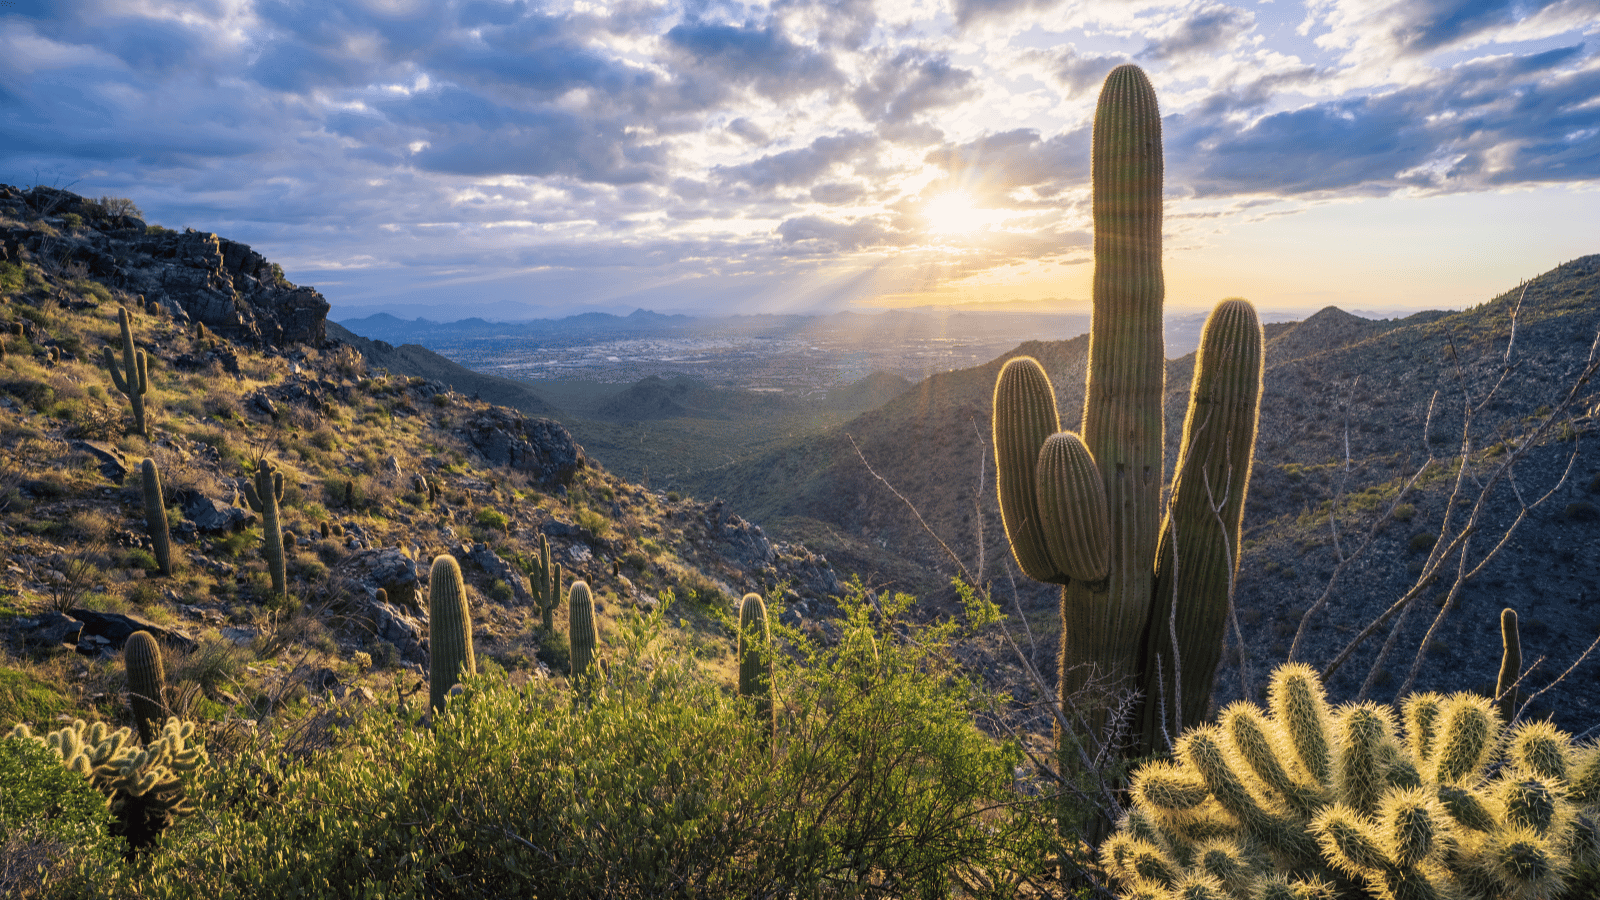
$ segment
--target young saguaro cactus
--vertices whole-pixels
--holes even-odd
[[[153,546],[160,573],[164,576],[171,576],[173,572],[170,535],[159,472],[154,460],[146,458],[141,465],[141,478],[142,496],[147,527]]]
[[[1203,716],[1209,700],[1238,552],[1239,532],[1259,409],[1262,333],[1253,309],[1243,300],[1222,301],[1208,320],[1194,379],[1170,513],[1162,521],[1164,350],[1162,323],[1164,284],[1161,262],[1162,179],[1161,124],[1154,90],[1140,68],[1126,64],[1109,73],[1098,101],[1092,145],[1095,268],[1087,382],[1080,433],[1060,431],[1053,389],[1038,362],[1026,357],[1010,360],[999,374],[994,399],[994,438],[1000,506],[1008,538],[1019,566],[1034,579],[1062,585],[1061,697],[1067,698],[1092,681],[1108,690],[1137,689],[1147,704],[1133,720],[1128,754],[1149,754],[1169,735]],[[1106,739],[1107,708],[1092,706],[1078,722],[1094,743]]]
[[[130,703],[141,742],[148,745],[158,734],[167,714],[164,697],[165,677],[162,655],[158,644],[148,631],[138,631],[130,636],[125,644],[124,660],[129,686]]]
[[[753,698],[756,708],[757,721],[763,728],[763,740],[770,745],[776,734],[776,715],[772,674],[771,637],[765,604],[757,593],[746,593],[740,604],[737,655],[739,662],[739,692],[741,696]]]
[[[586,582],[579,580],[572,583],[568,590],[569,620],[569,638],[571,675],[575,687],[582,691],[595,674],[593,670],[597,663],[596,657],[597,631],[593,598]]]
[[[263,553],[267,562],[275,596],[287,600],[287,577],[282,528],[280,523],[279,508],[284,489],[283,473],[275,468],[268,460],[262,459],[252,481],[246,481],[244,487],[245,497],[250,508],[263,517]]]
[[[119,320],[123,347],[122,360],[119,365],[110,347],[104,348],[104,358],[115,388],[129,398],[134,418],[134,428],[136,433],[144,437],[149,437],[144,400],[148,385],[147,370],[147,356],[145,351],[137,349],[134,343],[128,311],[125,307],[119,307]]]
[[[547,536],[541,535],[539,556],[531,564],[530,582],[531,592],[536,607],[540,613],[543,627],[547,633],[554,633],[554,613],[561,600],[562,566],[552,561],[552,556]]]
[[[432,708],[436,711],[442,710],[447,696],[462,674],[476,674],[471,623],[464,579],[457,560],[451,555],[441,554],[433,560],[429,579],[430,697]]]
[[[1515,717],[1517,694],[1516,684],[1521,674],[1521,652],[1517,613],[1515,609],[1507,607],[1501,613],[1501,624],[1503,655],[1496,686],[1496,696],[1501,717],[1509,723]]]
[[[1394,900],[1492,900],[1561,897],[1572,866],[1596,858],[1596,816],[1600,811],[1600,746],[1580,746],[1547,722],[1523,723],[1502,740],[1502,725],[1491,701],[1474,695],[1415,694],[1403,707],[1403,740],[1390,709],[1365,702],[1330,710],[1322,687],[1310,667],[1288,664],[1273,674],[1270,714],[1246,702],[1225,709],[1219,724],[1190,729],[1177,741],[1176,760],[1145,765],[1134,775],[1133,806],[1118,833],[1101,845],[1101,856],[1122,897],[1367,897]],[[1213,879],[1211,894],[1194,887]]]

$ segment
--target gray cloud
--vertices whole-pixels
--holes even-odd
[[[1513,25],[1551,7],[1568,4],[1569,0],[1403,0],[1384,9],[1391,18],[1386,25],[1387,38],[1400,51],[1410,53],[1430,52],[1477,37],[1486,33]]]
[[[680,61],[690,63],[697,79],[711,78],[720,83],[751,87],[764,96],[777,100],[788,99],[816,90],[843,85],[844,77],[827,55],[796,43],[772,24],[761,27],[694,22],[675,25],[665,34],[665,41],[676,53]]]
[[[725,181],[743,183],[758,189],[804,186],[829,173],[835,167],[855,161],[876,144],[875,136],[859,132],[846,132],[817,138],[807,146],[764,156],[749,163],[715,167],[712,171]]]
[[[1250,31],[1254,23],[1254,15],[1248,11],[1220,4],[1210,4],[1191,11],[1193,13],[1178,24],[1173,33],[1148,44],[1139,56],[1153,60],[1167,61],[1186,56],[1225,50],[1234,40]]]
[[[949,146],[930,152],[926,161],[940,165],[949,173],[952,181],[965,185],[971,190],[999,194],[1026,188],[1043,197],[1052,197],[1071,187],[1082,184],[1089,175],[1090,134],[1086,126],[1045,139],[1034,129],[1020,129],[989,135],[975,141]]]
[[[1385,194],[1404,186],[1446,192],[1515,184],[1600,178],[1600,109],[1592,102],[1600,93],[1600,71],[1572,65],[1582,56],[1582,47],[1566,47],[1531,56],[1482,59],[1444,71],[1430,81],[1374,96],[1346,98],[1268,115],[1238,130],[1227,120],[1192,113],[1168,118],[1168,180],[1188,184],[1202,197],[1258,192],[1295,195],[1323,193]]]
[[[893,124],[903,123],[928,110],[961,102],[976,94],[975,73],[952,65],[947,57],[906,49],[878,67],[870,79],[852,92],[852,100],[869,121]]]

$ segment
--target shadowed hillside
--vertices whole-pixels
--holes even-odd
[[[1245,540],[1236,597],[1255,680],[1284,657],[1303,613],[1323,591],[1336,563],[1329,511],[1344,484],[1335,522],[1345,552],[1431,453],[1437,458],[1399,515],[1340,580],[1329,608],[1307,622],[1307,660],[1321,665],[1406,588],[1420,569],[1419,550],[1445,518],[1451,458],[1460,451],[1465,395],[1476,406],[1469,475],[1479,479],[1566,395],[1600,327],[1600,255],[1564,264],[1529,283],[1517,319],[1511,370],[1500,380],[1520,287],[1460,313],[1426,312],[1398,320],[1369,321],[1329,308],[1299,323],[1267,325],[1267,366],[1253,479],[1244,520]],[[878,410],[749,460],[686,476],[694,493],[728,498],[778,534],[804,536],[845,570],[870,571],[883,580],[947,599],[956,567],[907,506],[868,471],[868,465],[895,487],[970,570],[1010,593],[1013,567],[999,521],[989,440],[990,397],[998,370],[1013,355],[1039,358],[1055,385],[1063,426],[1074,430],[1081,413],[1087,337],[1029,344],[982,366],[934,376]],[[1498,613],[1503,604],[1519,607],[1526,637],[1558,672],[1600,632],[1600,608],[1591,595],[1600,576],[1600,527],[1591,514],[1600,463],[1589,443],[1593,386],[1585,385],[1567,423],[1551,429],[1515,472],[1529,503],[1558,481],[1576,449],[1571,474],[1558,495],[1524,520],[1504,552],[1468,583],[1433,639],[1420,688],[1446,690],[1492,682],[1498,663]],[[1399,686],[1438,607],[1424,602],[1405,621],[1393,655],[1375,679],[1377,696]],[[1192,355],[1167,362],[1166,459],[1170,481],[1194,359]],[[1503,478],[1478,522],[1485,537],[1468,549],[1477,560],[1515,518],[1516,496]],[[1014,576],[1018,594],[1041,628],[1051,627],[1055,590]],[[1359,650],[1330,687],[1350,694],[1365,680],[1382,635]],[[1592,676],[1562,686],[1574,720],[1591,719],[1600,699]],[[1234,648],[1218,678],[1220,703],[1239,692]]]

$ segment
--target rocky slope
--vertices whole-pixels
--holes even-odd
[[[174,701],[185,716],[254,722],[284,706],[415,683],[427,658],[426,584],[430,559],[443,552],[459,558],[471,588],[474,639],[481,659],[527,678],[565,677],[564,627],[546,634],[532,606],[524,565],[546,540],[569,581],[586,579],[596,593],[603,644],[624,617],[656,610],[667,593],[674,595],[672,641],[721,665],[732,665],[720,614],[748,590],[767,594],[786,621],[826,632],[830,599],[843,589],[828,560],[795,543],[774,542],[727,504],[682,500],[626,482],[593,463],[558,422],[474,398],[438,380],[389,373],[325,330],[326,302],[312,290],[286,284],[271,265],[242,245],[195,231],[176,236],[62,191],[0,189],[0,564],[10,573],[0,588],[0,722],[48,722],[59,714],[125,719],[119,649],[133,628],[152,630],[167,644]],[[283,472],[288,600],[273,596],[267,577],[259,517],[238,497],[241,484],[265,460]],[[133,432],[127,399],[115,390],[101,360],[106,348],[121,357],[121,309],[127,309],[134,343],[148,357],[148,438]],[[172,544],[172,575],[159,575],[137,469],[147,457],[158,465]]]

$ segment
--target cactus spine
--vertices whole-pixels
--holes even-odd
[[[161,652],[151,633],[139,630],[130,636],[125,645],[124,662],[129,685],[130,703],[141,742],[147,745],[157,736],[167,716],[164,695],[165,676]]]
[[[268,565],[274,594],[282,600],[287,600],[287,578],[282,529],[279,514],[279,504],[283,495],[283,474],[264,458],[257,469],[252,483],[247,480],[244,486],[245,497],[250,508],[263,517],[263,553]]]
[[[1520,677],[1521,663],[1521,651],[1517,612],[1509,607],[1503,610],[1501,616],[1501,627],[1503,647],[1503,656],[1496,687],[1496,697],[1501,718],[1510,723],[1515,717],[1517,692],[1516,684]]]
[[[1404,740],[1397,734],[1391,709],[1358,703],[1330,712],[1313,670],[1291,664],[1273,673],[1271,714],[1243,702],[1224,711],[1221,726],[1196,727],[1178,740],[1177,761],[1144,765],[1134,777],[1134,809],[1100,851],[1124,898],[1194,896],[1184,888],[1207,878],[1221,879],[1227,890],[1207,896],[1243,897],[1366,896],[1397,900],[1557,897],[1573,864],[1596,854],[1594,815],[1600,812],[1600,796],[1592,789],[1600,766],[1600,746],[1575,747],[1571,738],[1543,721],[1518,726],[1504,743],[1493,703],[1471,695],[1418,695],[1404,706]]]
[[[448,554],[441,554],[433,560],[429,580],[430,694],[432,709],[442,711],[447,696],[463,674],[476,674],[471,625],[463,576],[457,560]]]
[[[554,611],[559,605],[561,597],[562,566],[558,563],[552,562],[552,556],[547,536],[541,535],[539,557],[531,563],[530,586],[535,605],[541,614],[542,624],[547,633],[554,633]]]
[[[583,581],[574,581],[568,589],[569,621],[569,636],[571,675],[575,687],[583,692],[595,674],[592,670],[596,663],[597,634],[593,599],[588,585]]]
[[[160,573],[165,576],[172,576],[172,565],[170,535],[163,498],[163,493],[158,469],[153,459],[146,458],[141,466],[141,484],[147,529],[151,538]]]
[[[1192,386],[1170,513],[1161,521],[1164,365],[1161,250],[1162,184],[1161,122],[1153,89],[1141,69],[1125,64],[1108,75],[1097,106],[1092,153],[1095,242],[1094,305],[1081,436],[1059,430],[1053,390],[1042,368],[1030,358],[1013,359],[1002,369],[995,391],[994,440],[1002,517],[1018,564],[1031,578],[1062,585],[1061,697],[1068,698],[1092,680],[1110,691],[1136,687],[1143,699],[1126,752],[1147,755],[1183,727],[1199,722],[1208,708],[1238,554],[1239,533],[1260,402],[1262,331],[1251,305],[1235,298],[1218,303],[1206,325]],[[1092,706],[1080,725],[1095,742],[1115,738],[1104,733],[1108,710]]]
[[[136,433],[145,438],[149,437],[144,401],[148,385],[146,352],[135,348],[128,311],[125,307],[119,307],[119,320],[123,345],[123,357],[120,367],[110,347],[104,348],[104,358],[115,388],[129,398],[134,418],[134,428]]]
[[[762,726],[764,743],[770,745],[776,734],[776,716],[772,673],[771,636],[764,602],[758,594],[748,593],[741,599],[737,651],[739,663],[739,692],[741,696],[753,698],[756,709],[756,721]]]

